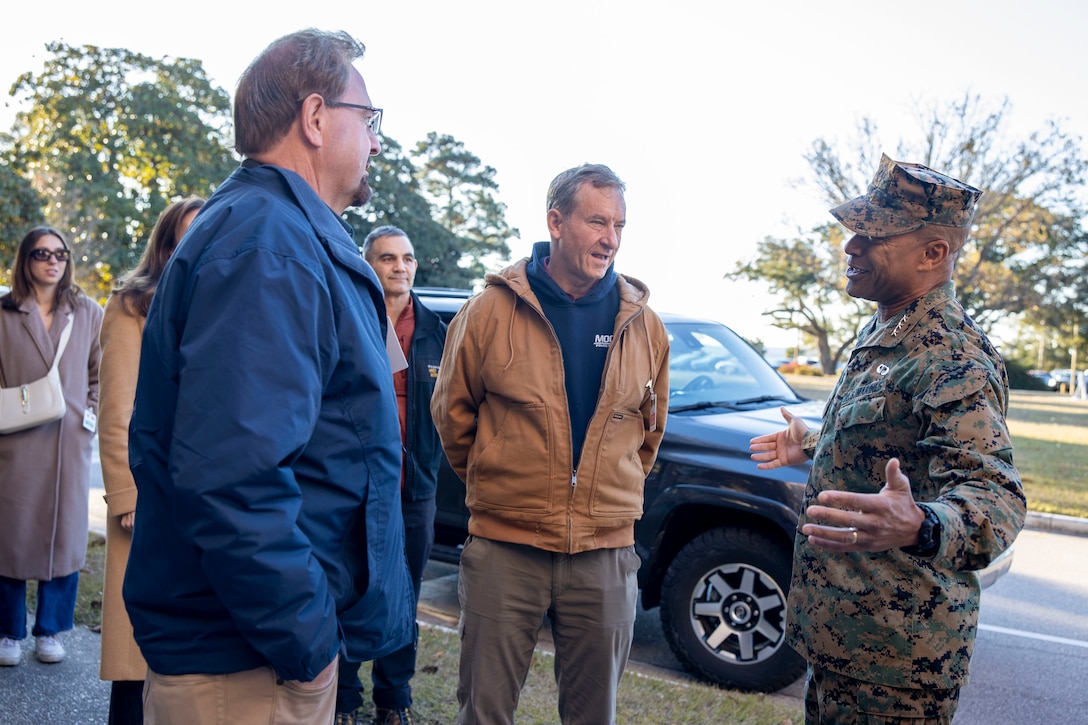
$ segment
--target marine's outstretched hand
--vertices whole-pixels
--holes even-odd
[[[750,442],[751,458],[758,463],[757,468],[765,470],[803,463],[807,458],[802,447],[803,440],[808,431],[808,427],[800,416],[793,415],[783,406],[780,411],[787,423],[787,428],[777,432],[753,438]]]
[[[899,459],[893,458],[887,462],[885,473],[886,483],[878,494],[866,494],[835,490],[823,490],[817,497],[818,504],[811,505],[805,510],[808,517],[821,523],[806,523],[800,532],[807,536],[811,544],[833,551],[882,551],[916,544],[924,513],[915,503],[909,480],[901,471]]]

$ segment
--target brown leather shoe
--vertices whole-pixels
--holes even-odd
[[[359,721],[356,712],[338,712],[335,714],[334,725],[359,725]]]
[[[396,709],[388,709],[378,708],[372,721],[373,725],[416,725],[420,723],[410,708]]]

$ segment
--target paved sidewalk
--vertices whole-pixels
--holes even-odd
[[[67,651],[66,660],[55,664],[42,664],[34,656],[34,638],[29,637],[23,641],[24,661],[17,667],[0,667],[0,722],[4,725],[40,725],[53,722],[77,725],[103,725],[107,721],[110,684],[97,679],[100,653],[100,639],[98,634],[80,626],[59,636]]]

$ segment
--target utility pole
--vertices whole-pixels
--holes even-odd
[[[1079,334],[1079,319],[1075,316],[1073,321],[1072,338],[1072,342],[1070,350],[1071,357],[1070,368],[1069,392],[1071,397],[1077,397],[1079,394],[1077,388],[1078,377],[1077,374],[1077,354],[1080,341]]]

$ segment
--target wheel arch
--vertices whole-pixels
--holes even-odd
[[[797,515],[791,508],[766,499],[735,494],[724,497],[722,489],[705,489],[676,487],[675,493],[666,498],[674,498],[665,511],[649,512],[641,524],[650,524],[653,531],[646,538],[638,537],[639,553],[644,559],[640,572],[641,600],[643,609],[652,609],[660,604],[662,583],[669,565],[678,552],[691,541],[711,529],[722,527],[744,528],[761,534],[792,548]]]

